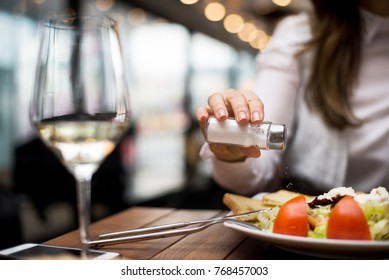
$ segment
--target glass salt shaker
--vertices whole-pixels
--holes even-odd
[[[227,144],[243,146],[243,147],[256,146],[260,149],[267,150],[284,150],[286,147],[286,129],[285,125],[265,121],[259,124],[254,124],[250,123],[246,124],[238,124],[234,118],[229,118],[223,121],[218,121],[215,117],[211,116],[208,120],[205,130],[205,138],[207,142],[212,143]]]

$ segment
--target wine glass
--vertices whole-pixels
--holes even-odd
[[[90,241],[89,229],[90,219],[91,180],[93,175],[107,155],[110,154],[129,128],[131,111],[128,90],[124,73],[118,29],[118,24],[115,20],[105,16],[58,16],[43,20],[40,25],[40,41],[34,89],[31,104],[31,111],[30,118],[40,137],[73,175],[77,183],[77,204],[81,243],[86,247]]]

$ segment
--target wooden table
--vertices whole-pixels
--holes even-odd
[[[311,257],[290,253],[280,249],[268,243],[256,239],[250,238],[241,233],[225,227],[221,224],[217,224],[206,229],[200,232],[184,236],[176,236],[124,244],[117,244],[103,247],[102,250],[111,251],[120,253],[123,259],[131,259],[144,260],[148,259],[181,260],[220,260],[227,259],[236,260],[269,259],[311,259]],[[133,228],[171,223],[209,218],[226,214],[226,211],[210,210],[191,210],[164,208],[133,207],[124,211],[98,221],[92,224],[90,228],[92,239],[96,239],[99,234]],[[81,248],[78,231],[76,230],[48,241],[44,244]]]

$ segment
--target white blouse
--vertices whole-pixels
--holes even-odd
[[[249,159],[240,163],[228,163],[217,160],[205,143],[200,153],[203,159],[211,159],[213,168],[213,176],[220,185],[229,190],[244,194],[250,194],[282,187],[269,185],[282,162],[284,168],[282,172],[308,180],[326,188],[318,190],[324,192],[333,187],[348,186],[361,191],[368,191],[377,186],[389,187],[389,18],[376,15],[362,10],[365,26],[360,76],[354,90],[351,102],[355,116],[364,121],[360,128],[350,128],[341,133],[327,130],[317,117],[306,109],[302,96],[305,83],[307,61],[303,61],[294,56],[311,36],[308,21],[308,15],[304,14],[288,17],[279,24],[266,51],[258,56],[258,70],[255,90],[265,104],[265,120],[286,124],[288,132],[288,143],[286,152],[270,151],[263,151],[259,159]]]

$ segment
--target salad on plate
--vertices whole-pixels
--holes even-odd
[[[353,240],[389,240],[389,193],[385,188],[379,187],[372,189],[370,193],[364,193],[356,192],[350,187],[339,187],[333,189],[326,193],[310,199],[306,196],[297,194],[280,205],[274,207],[269,211],[263,212],[257,215],[255,223],[258,227],[264,231],[281,234],[314,238],[340,239]]]

